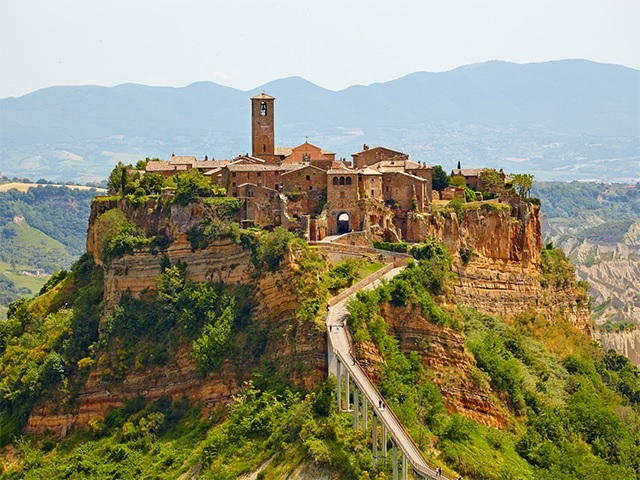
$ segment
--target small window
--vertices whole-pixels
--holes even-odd
[[[374,190],[371,190],[371,196],[374,196]]]
[[[235,197],[237,197],[237,192],[233,192],[232,196]]]
[[[232,172],[232,177],[235,178],[236,176],[236,172]]]
[[[387,185],[386,187],[386,193],[390,192],[389,191],[389,187]]]
[[[309,186],[309,190],[312,191],[313,190],[313,186]]]
[[[341,185],[345,185],[345,177],[340,177],[339,180],[339,184]]]
[[[339,183],[338,177],[333,177],[333,182],[332,180],[333,185],[336,185],[336,187]]]
[[[352,180],[351,177],[347,177],[346,180],[346,185],[350,185],[352,184]]]
[[[267,107],[266,102],[261,102],[260,107],[260,116],[266,116],[267,114]]]
[[[340,193],[340,198],[345,198],[345,193],[346,192],[342,191]]]
[[[261,172],[257,172],[257,176],[260,177],[261,177]]]
[[[236,187],[236,182],[233,182],[232,185],[232,187]]]
[[[310,175],[306,175],[306,180],[308,181],[312,180],[310,178]]]

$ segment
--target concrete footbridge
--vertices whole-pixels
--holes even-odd
[[[335,375],[337,403],[340,411],[353,413],[353,429],[360,429],[371,435],[373,467],[376,467],[380,462],[391,461],[393,479],[423,478],[438,480],[450,480],[447,476],[443,475],[425,461],[422,454],[400,422],[389,407],[382,396],[353,356],[349,335],[345,327],[348,314],[346,304],[359,290],[376,288],[381,282],[382,277],[390,279],[403,269],[404,259],[400,259],[394,264],[390,264],[329,301],[329,308],[326,320],[328,339],[328,369],[330,375]]]

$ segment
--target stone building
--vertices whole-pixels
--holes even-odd
[[[305,237],[318,241],[327,235],[375,229],[377,233],[393,227],[392,217],[412,211],[422,213],[430,211],[432,170],[430,166],[409,160],[409,154],[378,146],[370,148],[365,144],[362,151],[352,154],[353,162],[336,161],[335,153],[323,149],[306,141],[297,147],[275,147],[275,126],[274,97],[262,93],[251,98],[252,154],[240,156],[230,160],[198,160],[192,156],[173,156],[169,162],[148,162],[146,171],[168,176],[195,168],[202,171],[212,182],[226,189],[228,195],[242,200],[241,221],[274,226],[280,225],[291,230],[300,230]]]
[[[396,151],[383,147],[378,146],[371,148],[364,143],[362,151],[352,154],[354,168],[361,168],[379,163],[384,161],[403,162],[409,159],[409,155],[408,154]]]
[[[329,226],[329,234],[332,235],[349,232],[353,230],[359,230],[362,228],[361,221],[363,216],[358,205],[358,171],[354,169],[339,168],[341,169],[332,169],[327,171],[327,211]]]
[[[450,174],[451,178],[460,177],[464,179],[466,186],[475,191],[484,191],[485,189],[480,175],[482,171],[487,169],[453,169]],[[506,176],[502,168],[496,172],[504,182]]]

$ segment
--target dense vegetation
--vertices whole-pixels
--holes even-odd
[[[542,212],[547,215],[552,226],[556,228],[563,227],[569,228],[581,238],[608,243],[616,243],[626,231],[623,227],[631,222],[640,219],[640,187],[636,185],[610,184],[579,182],[562,183],[558,182],[545,182],[536,184],[531,192],[542,200]]]
[[[266,354],[275,326],[253,319],[255,294],[250,286],[190,282],[184,264],[172,264],[163,256],[159,238],[147,238],[119,209],[102,213],[103,257],[107,261],[140,248],[156,248],[162,267],[155,289],[135,298],[125,292],[102,323],[102,272],[86,254],[67,272],[53,276],[36,299],[12,302],[7,321],[0,323],[0,444],[14,443],[16,464],[0,466],[2,478],[175,478],[187,472],[205,479],[230,479],[263,468],[258,478],[282,478],[312,460],[315,468],[345,479],[389,478],[389,463],[372,468],[369,435],[352,429],[352,416],[336,412],[333,378],[310,391],[294,386],[290,373]],[[380,392],[429,459],[451,476],[461,474],[480,479],[597,479],[640,478],[640,383],[638,369],[623,356],[601,350],[566,322],[525,312],[510,322],[455,305],[451,256],[444,246],[429,240],[408,249],[414,258],[403,272],[373,291],[361,291],[349,306],[349,325],[357,349],[372,344],[385,360],[378,365]],[[61,409],[72,409],[91,371],[106,385],[118,386],[128,374],[172,368],[179,352],[186,350],[202,376],[223,372],[226,364],[233,364],[235,379],[253,377],[228,408],[207,408],[197,402],[130,398],[122,408],[111,410],[104,419],[92,418],[86,431],[73,431],[61,442],[51,436],[22,436],[20,432],[30,410],[44,398]],[[229,238],[251,252],[256,275],[294,266],[287,282],[299,294],[300,306],[277,335],[291,336],[300,325],[311,324],[322,330],[321,314],[327,298],[380,266],[356,259],[328,266],[324,257],[286,230],[242,229],[232,221],[238,205],[212,193],[203,203],[215,214],[188,233],[194,251],[222,238]],[[506,427],[495,430],[447,410],[439,386],[442,376],[421,359],[429,345],[419,344],[404,352],[381,313],[386,309],[411,310],[438,327],[464,336],[466,352],[476,361],[461,375],[489,397],[506,417]],[[548,244],[542,253],[544,286],[562,288],[576,284],[563,253]],[[136,203],[157,193],[119,193]]]
[[[0,306],[6,306],[20,296],[29,296],[37,293],[44,280],[19,274],[23,270],[43,269],[45,273],[50,274],[62,268],[68,268],[85,250],[86,232],[91,200],[96,194],[95,190],[77,190],[69,188],[39,185],[22,192],[14,189],[0,193]]]
[[[12,235],[4,233],[5,229],[11,225],[15,216],[23,216],[27,224],[66,246],[72,256],[77,257],[84,253],[87,223],[89,215],[91,201],[96,195],[96,190],[78,190],[65,187],[39,186],[30,189],[24,193],[17,190],[10,190],[6,192],[0,192],[0,231],[3,236]]]
[[[558,319],[551,321],[535,314],[522,314],[512,323],[465,308],[451,310],[439,305],[438,296],[446,295],[448,254],[431,241],[415,252],[418,261],[388,283],[374,291],[361,292],[350,306],[350,324],[356,342],[372,341],[386,361],[379,365],[381,393],[426,452],[441,451],[440,457],[432,457],[432,461],[445,464],[460,473],[483,479],[565,479],[640,478],[640,443],[639,428],[640,385],[638,369],[624,357],[612,351],[605,353],[565,321]],[[437,375],[420,362],[421,347],[403,355],[380,314],[380,307],[385,301],[397,306],[414,305],[428,321],[450,328],[464,328],[467,349],[474,355],[478,369],[471,377],[477,385],[491,390],[497,403],[510,413],[510,428],[499,430],[484,427],[460,416],[447,414],[439,390],[433,382]],[[550,281],[562,284],[564,272],[551,269]],[[566,265],[566,260],[556,258],[549,263]],[[548,255],[557,256],[558,252],[548,245]]]

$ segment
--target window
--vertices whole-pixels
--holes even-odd
[[[261,177],[261,172],[257,172],[257,176],[260,177]]]
[[[236,172],[232,172],[232,177],[235,178],[236,176]]]
[[[266,116],[267,114],[267,107],[266,102],[261,102],[260,107],[260,116]]]
[[[338,177],[333,177],[333,182],[332,180],[333,185],[336,185],[337,186],[339,182],[338,179]]]
[[[345,177],[340,177],[339,180],[339,184],[341,185],[345,185]]]
[[[309,186],[309,189],[310,191],[313,190],[313,186]]]
[[[390,192],[389,191],[389,187],[387,185],[386,187],[386,193]]]
[[[310,175],[306,175],[306,180],[309,181],[310,181]]]
[[[350,185],[352,184],[352,180],[351,177],[347,177],[346,180],[346,185]]]
[[[236,182],[233,182],[232,185],[232,187],[236,187]]]
[[[371,190],[371,195],[373,198],[374,194],[374,190]]]
[[[340,193],[340,198],[345,198],[345,193],[346,192],[342,191]]]
[[[237,197],[237,192],[233,192],[233,197]]]

